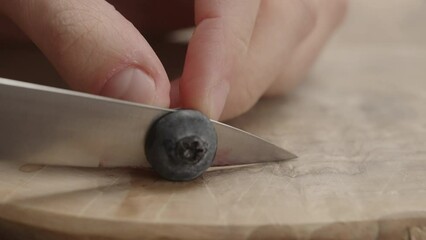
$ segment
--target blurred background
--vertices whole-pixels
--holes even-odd
[[[364,0],[349,0],[350,5],[348,15],[346,21],[337,34],[335,39],[339,44],[352,45],[374,45],[377,47],[426,47],[426,1],[422,0],[376,0],[372,1]]]
[[[340,78],[340,81],[330,81],[337,88],[341,85],[358,85],[350,83],[352,81],[369,82],[372,89],[383,89],[396,98],[399,94],[396,90],[403,92],[415,92],[419,94],[418,89],[425,89],[426,73],[426,0],[349,0],[349,9],[346,19],[322,53],[319,60],[311,71],[309,77],[314,80],[332,78]],[[422,98],[426,100],[426,93]]]

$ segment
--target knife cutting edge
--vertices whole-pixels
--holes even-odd
[[[151,167],[144,148],[147,133],[151,126],[162,116],[176,112],[176,110],[161,108],[67,90],[0,78],[0,159],[50,165],[93,167]],[[249,164],[292,159],[295,155],[250,133],[210,119],[217,136],[217,149],[211,166],[219,166]]]

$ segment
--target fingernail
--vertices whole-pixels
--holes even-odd
[[[152,104],[155,100],[156,92],[156,88],[154,80],[150,76],[140,69],[131,67],[132,68],[127,68],[117,73],[111,78],[106,82],[100,93],[101,95],[118,99],[147,104]]]
[[[217,120],[219,119],[223,111],[229,92],[229,84],[225,83],[223,83],[218,85],[211,89],[209,98],[211,107],[209,112],[210,118]]]

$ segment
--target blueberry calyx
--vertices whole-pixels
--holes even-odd
[[[193,163],[199,162],[204,156],[206,154],[208,147],[208,143],[207,143],[198,137],[196,136],[190,136],[179,140],[176,144],[176,153],[177,159],[181,161],[185,161]]]

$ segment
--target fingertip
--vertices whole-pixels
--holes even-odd
[[[216,120],[220,119],[221,116],[224,109],[229,92],[230,86],[226,81],[212,87],[206,91],[208,93],[204,95],[200,95],[196,93],[196,89],[194,89],[194,94],[188,94],[188,91],[184,92],[188,95],[183,96],[181,91],[180,102],[180,106],[183,108],[193,109],[197,110],[201,112],[211,119]]]

